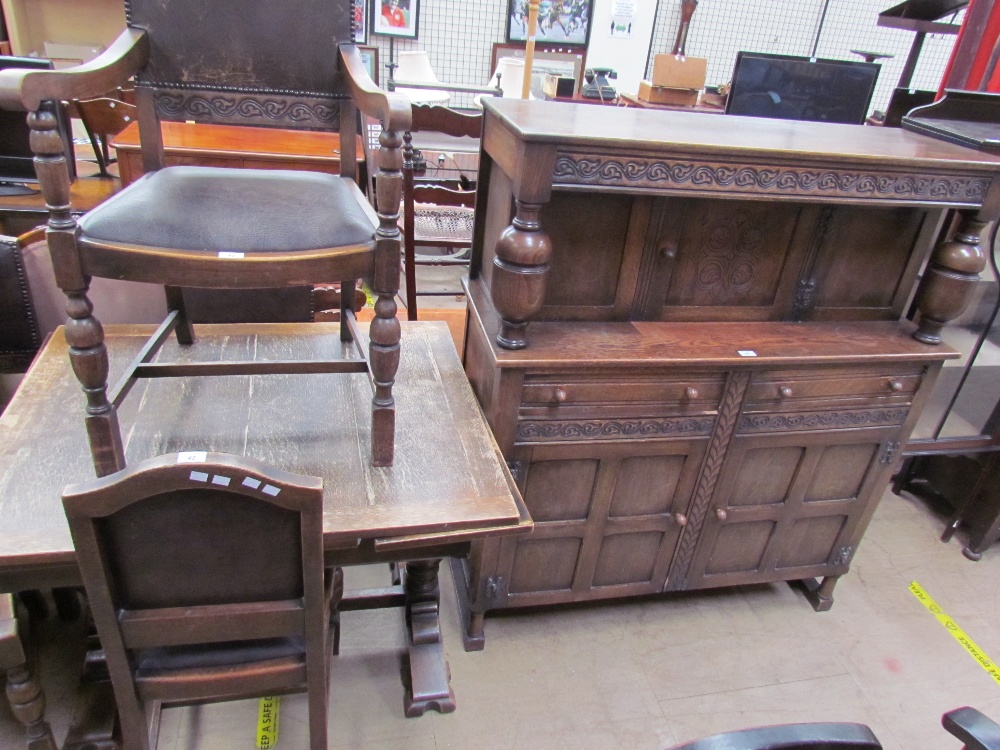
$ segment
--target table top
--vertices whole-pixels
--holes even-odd
[[[393,392],[397,406],[395,464],[388,468],[369,465],[371,389],[366,375],[325,374],[172,378],[140,381],[119,410],[127,462],[175,451],[205,450],[246,455],[282,469],[324,477],[324,539],[327,550],[349,549],[363,540],[374,540],[374,548],[463,541],[490,533],[528,530],[530,523],[508,471],[472,391],[444,323],[402,323],[401,362]],[[84,430],[84,396],[71,370],[63,332],[59,328],[44,347],[0,421],[0,570],[75,563],[75,555],[59,497],[64,485],[94,477]],[[196,326],[197,341],[182,351],[173,337],[163,346],[158,361],[184,360],[330,358],[343,355],[338,323]],[[112,384],[145,342],[150,326],[107,326]]]
[[[95,176],[89,176],[75,179],[70,187],[70,195],[71,205],[74,212],[85,212],[95,207],[121,189],[120,181],[116,178],[103,178]],[[48,215],[44,197],[39,193],[34,194],[17,196],[0,196],[0,211],[5,213],[28,212]]]
[[[340,136],[338,132],[295,130],[228,125],[162,121],[161,129],[165,151],[174,154],[203,155],[207,152],[214,154],[229,154],[260,159],[286,160],[291,156],[302,156],[314,161],[326,160],[340,163]],[[133,122],[112,140],[111,147],[124,152],[138,152],[140,148],[138,122]],[[356,152],[358,161],[364,161],[363,141],[358,135]]]

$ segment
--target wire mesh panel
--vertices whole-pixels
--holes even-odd
[[[764,0],[758,3],[747,3],[742,0],[702,0],[694,15],[687,38],[686,50],[688,55],[708,58],[707,84],[718,85],[730,81],[737,54],[740,50],[803,56],[811,56],[819,32],[816,56],[826,58],[861,61],[862,57],[851,52],[857,50],[893,56],[879,61],[882,67],[872,101],[873,109],[884,109],[903,69],[915,32],[877,26],[877,15],[898,3],[893,0],[829,0],[823,19],[825,0]],[[927,34],[911,84],[913,88],[937,90],[956,39],[955,35]],[[681,0],[659,0],[646,76],[651,73],[652,55],[671,51],[680,19]],[[943,20],[959,24],[964,16],[964,10]]]

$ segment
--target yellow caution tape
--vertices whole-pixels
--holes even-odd
[[[276,747],[278,739],[278,725],[280,697],[263,697],[259,701],[256,747],[260,750],[267,750]]]
[[[914,595],[937,619],[979,664],[989,673],[996,682],[1000,685],[1000,666],[988,658],[985,654],[975,643],[940,607],[917,582],[913,581],[910,585],[910,590]]]

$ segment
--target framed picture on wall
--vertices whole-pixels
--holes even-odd
[[[564,45],[536,44],[532,75],[532,88],[541,90],[542,78],[547,73],[575,78],[576,82],[574,89],[577,93],[583,83],[586,64],[586,47],[569,47]],[[492,47],[491,70],[497,71],[501,59],[505,57],[524,59],[526,45],[522,43],[494,43]]]
[[[353,40],[355,44],[363,45],[367,43],[367,37],[368,15],[367,10],[368,0],[353,0],[353,20],[354,36]]]
[[[377,85],[379,84],[379,51],[377,47],[373,46],[361,46],[359,45],[357,49],[368,74]]]
[[[414,39],[418,37],[419,0],[371,0],[371,29],[374,34]]]
[[[567,45],[586,45],[588,41],[593,11],[594,0],[541,0],[538,16],[535,39],[539,42]],[[527,40],[528,12],[528,0],[508,0],[507,42],[522,42]]]

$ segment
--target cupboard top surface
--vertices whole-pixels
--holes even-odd
[[[691,112],[660,111],[636,108],[616,108],[552,102],[486,98],[484,102],[488,119],[497,118],[522,141],[603,149],[653,149],[662,153],[747,155],[768,152],[776,157],[836,162],[843,166],[852,163],[881,163],[888,167],[962,168],[982,172],[1000,173],[1000,156],[995,156],[899,129],[734,116],[721,117]]]

